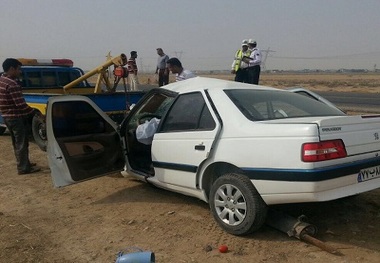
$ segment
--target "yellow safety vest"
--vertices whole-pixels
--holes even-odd
[[[236,71],[240,68],[243,57],[243,52],[240,48],[239,51],[238,49],[235,55],[235,59],[234,70]],[[245,56],[249,56],[251,52],[249,51],[251,50],[247,50]]]

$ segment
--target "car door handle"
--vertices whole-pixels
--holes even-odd
[[[205,145],[201,144],[199,145],[195,145],[195,150],[197,150],[204,151],[205,149]]]
[[[83,145],[82,148],[84,153],[87,154],[95,152],[94,151],[94,150],[91,146],[87,145]]]

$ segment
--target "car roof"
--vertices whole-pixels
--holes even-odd
[[[186,93],[194,91],[200,91],[206,89],[210,91],[214,90],[237,89],[246,89],[269,90],[280,90],[275,88],[269,87],[238,82],[232,81],[213,78],[203,77],[195,77],[185,80],[172,83],[161,88],[169,90],[180,93]]]

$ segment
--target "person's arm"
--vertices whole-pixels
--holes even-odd
[[[158,74],[159,70],[159,60],[158,58],[156,69],[155,74]]]
[[[235,68],[236,60],[236,56],[232,63],[231,68],[231,74],[235,74],[236,73]]]
[[[138,71],[137,64],[135,60],[134,65],[134,71],[135,73],[133,74],[137,75]]]
[[[260,65],[261,61],[261,52],[257,49],[256,49],[251,53],[250,57],[249,66],[251,66]]]
[[[255,50],[254,53],[254,57],[252,61],[253,64],[255,65],[259,65],[261,62],[261,52],[259,50]]]
[[[169,75],[169,69],[167,65],[167,61],[169,60],[169,56],[165,55],[165,68],[164,75]]]
[[[239,50],[235,53],[235,56],[231,66],[231,74],[235,74],[236,73],[235,68],[235,64],[236,66],[237,60],[239,58],[237,58]]]

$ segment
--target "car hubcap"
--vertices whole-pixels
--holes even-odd
[[[46,140],[47,139],[46,136],[46,129],[44,124],[40,124],[38,128],[38,133],[40,137],[42,140]]]
[[[217,213],[220,219],[225,223],[229,225],[234,226],[238,225],[246,218],[247,208],[246,201],[243,195],[239,189],[234,186],[230,184],[226,184],[219,187],[219,188],[215,194],[214,199],[214,205]]]

